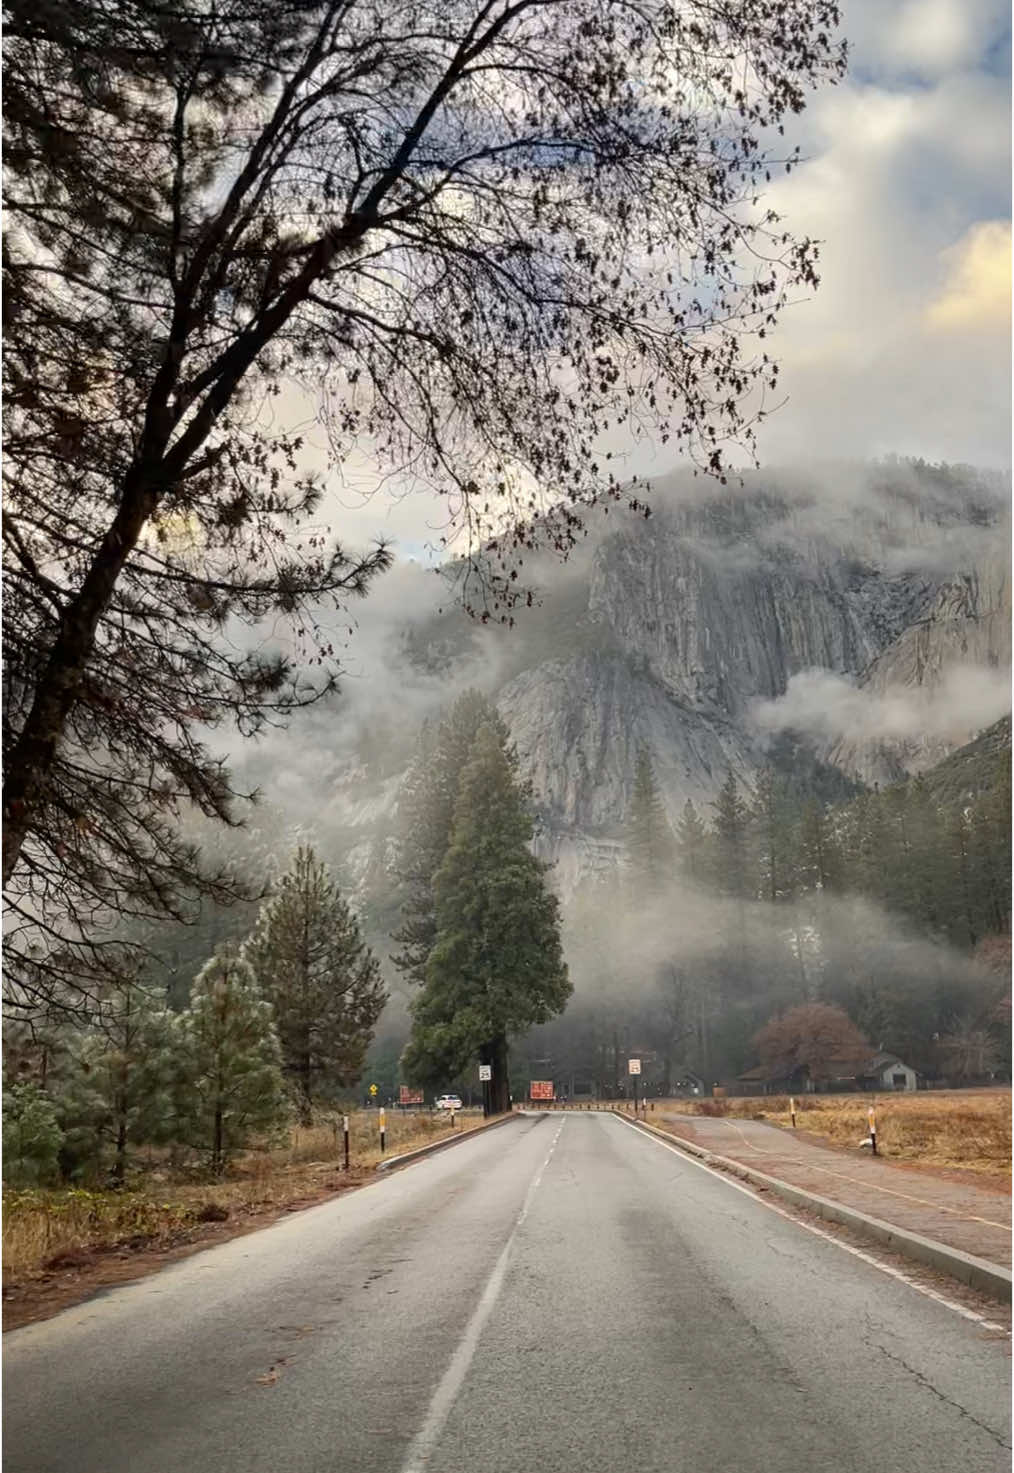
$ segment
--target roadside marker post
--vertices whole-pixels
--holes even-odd
[[[384,1154],[386,1146],[386,1114],[385,1110],[382,1106],[379,1111],[380,1154]]]
[[[633,1113],[636,1118],[639,1114],[639,1081],[641,1073],[641,1062],[640,1058],[628,1058],[628,1074],[633,1080]]]
[[[868,1113],[869,1134],[871,1146],[872,1155],[877,1156],[876,1119],[875,1107],[870,1106]]]
[[[790,1097],[790,1111],[791,1125],[794,1130],[796,1127],[796,1103],[794,1097]]]
[[[343,1116],[343,1137],[344,1159],[344,1169],[347,1173],[350,1168],[350,1124],[349,1117],[347,1114]]]

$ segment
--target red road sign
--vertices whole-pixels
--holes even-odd
[[[553,1081],[530,1081],[529,1096],[531,1100],[546,1100],[551,1101],[555,1099],[555,1091]]]
[[[402,1085],[399,1089],[399,1103],[403,1105],[420,1105],[424,1103],[424,1095],[422,1090],[413,1090],[406,1086]]]

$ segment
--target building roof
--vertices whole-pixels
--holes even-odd
[[[867,1067],[871,1070],[880,1070],[891,1065],[907,1067],[897,1054],[882,1052],[877,1054],[868,1061]]]
[[[860,1079],[880,1072],[890,1066],[906,1067],[895,1053],[878,1052],[875,1056],[864,1053],[843,1053],[835,1055],[809,1070],[811,1077],[826,1080]],[[737,1080],[741,1082],[758,1082],[773,1083],[786,1080],[791,1076],[770,1069],[761,1064],[738,1075]]]

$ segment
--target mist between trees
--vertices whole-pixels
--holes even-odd
[[[553,892],[553,870],[532,855],[538,814],[502,717],[481,693],[466,690],[442,715],[423,722],[383,850],[383,861],[367,867],[352,910],[325,865],[305,841],[284,858],[286,836],[267,832],[234,860],[238,877],[271,892],[263,903],[211,908],[197,926],[166,927],[144,939],[162,968],[95,980],[96,1005],[83,1031],[58,1007],[25,1012],[5,1030],[8,1171],[18,1180],[127,1178],[138,1146],[156,1143],[177,1167],[221,1173],[244,1146],[361,1092],[365,1068],[385,1099],[402,1082],[477,1094],[477,1063],[494,1066],[486,1107],[501,1110],[535,1078],[553,1078],[559,1089],[609,1098],[627,1091],[626,1058],[641,1057],[643,1088],[664,1095],[727,1080],[770,1054],[760,1030],[802,1005],[821,1036],[808,1046],[894,1051],[927,1079],[962,1082],[1009,1074],[1009,779],[1006,726],[917,779],[883,791],[863,789],[808,755],[797,738],[778,737],[752,791],[728,776],[715,801],[699,810],[688,801],[674,829],[666,819],[647,748],[638,755],[624,837],[625,864],[610,875],[585,881],[562,906]],[[396,995],[385,1016],[385,971]]]
[[[379,483],[421,487],[447,507],[447,539],[461,556],[459,598],[479,618],[509,622],[534,596],[519,568],[534,544],[566,556],[590,506],[611,502],[644,511],[641,492],[619,469],[621,455],[644,439],[678,448],[720,478],[731,446],[750,448],[779,370],[765,343],[786,304],[818,286],[818,244],[792,234],[761,196],[768,182],[800,161],[784,130],[816,86],[835,83],[846,67],[835,0],[742,0],[730,11],[700,1],[620,0],[604,9],[592,0],[330,0],[287,8],[256,0],[215,8],[94,0],[38,6],[14,0],[6,28],[5,201],[4,815],[5,969],[14,1006],[94,1006],[94,984],[139,945],[128,936],[106,944],[109,916],[178,920],[239,891],[179,829],[191,812],[234,823],[239,795],[208,734],[232,727],[246,740],[335,691],[345,612],[391,565],[388,548],[353,549],[331,530],[324,496],[358,457]],[[279,410],[291,385],[311,393],[322,444],[315,455]]]
[[[628,868],[577,895],[565,914],[565,947],[576,991],[566,1016],[526,1039],[523,1051],[533,1074],[604,1095],[626,1092],[626,1057],[643,1057],[643,1086],[666,1094],[681,1086],[707,1088],[758,1063],[761,1026],[783,1011],[806,1004],[830,1004],[843,1010],[873,1053],[890,1049],[928,1079],[953,1082],[1010,1076],[1009,756],[1001,747],[977,766],[977,792],[958,785],[947,762],[922,779],[828,803],[818,790],[844,786],[839,773],[797,760],[794,775],[768,768],[748,792],[730,775],[707,812],[688,803],[673,833],[662,810],[646,751],[640,755],[627,831]],[[843,1027],[841,1043],[855,1049]]]

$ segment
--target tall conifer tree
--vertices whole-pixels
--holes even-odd
[[[717,887],[722,893],[738,898],[746,897],[749,887],[749,871],[747,851],[747,810],[734,774],[730,770],[717,798],[712,805],[714,812],[715,858]]]
[[[708,873],[709,849],[709,837],[707,827],[697,810],[692,800],[687,799],[675,829],[675,850],[679,867],[685,877],[698,884],[703,883]]]
[[[221,1175],[231,1156],[256,1134],[268,1132],[282,1124],[287,1112],[279,1045],[270,1005],[260,992],[252,967],[231,948],[224,948],[209,961],[195,980],[190,1005],[178,1020],[180,1067],[179,1128],[187,1143],[205,1155],[214,1174]]]
[[[673,836],[655,777],[650,752],[642,746],[637,754],[633,789],[627,823],[627,844],[630,878],[635,891],[641,893],[657,893],[670,879],[675,856]]]
[[[437,726],[425,728],[399,802],[401,832],[398,869],[404,892],[401,925],[393,937],[402,949],[392,960],[413,984],[421,985],[425,980],[427,963],[436,937],[435,877],[446,857],[451,841],[460,780],[480,726],[491,725],[504,745],[507,741],[507,728],[490,702],[475,689],[463,692]]]
[[[266,902],[243,952],[273,1008],[281,1045],[284,1070],[298,1097],[301,1122],[310,1124],[314,1091],[322,1084],[349,1086],[360,1078],[364,1058],[386,998],[378,961],[362,938],[359,922],[310,846],[300,846],[275,895]]]
[[[60,1110],[67,1136],[67,1149],[78,1165],[94,1169],[108,1167],[113,1184],[121,1187],[126,1180],[132,1147],[166,1139],[171,1125],[169,1087],[172,1071],[172,1020],[161,999],[134,978],[124,973],[108,982],[101,1008],[71,1051],[58,1086]]]
[[[562,951],[557,900],[546,884],[546,866],[531,853],[533,826],[529,805],[501,731],[489,724],[480,728],[462,778],[450,848],[435,880],[437,935],[427,966],[425,986],[412,1003],[413,1029],[402,1063],[408,1075],[424,1083],[454,1078],[474,1059],[494,1067],[489,1103],[495,1113],[509,1108],[508,1038],[546,1020],[563,1009],[571,990]]]

